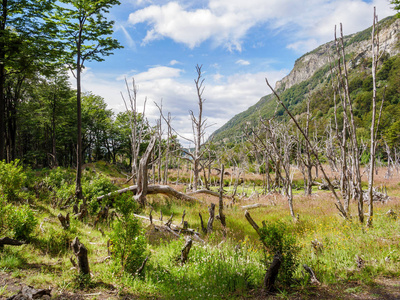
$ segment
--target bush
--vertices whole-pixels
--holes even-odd
[[[22,240],[29,240],[31,234],[34,230],[38,222],[33,212],[28,205],[24,205],[15,207],[10,204],[8,204],[5,209],[6,218],[6,226],[12,232],[15,239]]]
[[[26,179],[26,175],[23,171],[22,165],[19,165],[19,160],[16,160],[8,164],[4,161],[0,161],[0,192],[5,195],[6,199],[9,201],[14,201],[19,199],[23,194],[21,191],[23,184]]]
[[[295,235],[290,232],[288,227],[285,223],[278,221],[274,222],[263,222],[263,226],[260,230],[261,238],[263,242],[267,247],[266,252],[267,263],[271,261],[276,252],[280,252],[283,258],[280,270],[278,275],[278,279],[285,285],[289,285],[293,280],[293,276],[298,266],[298,260],[297,256],[299,252],[300,248],[296,244]]]
[[[98,210],[99,205],[96,199],[97,197],[111,192],[117,190],[116,186],[109,179],[104,176],[97,175],[93,178],[89,177],[90,176],[85,176],[82,183],[83,195],[87,200],[89,204],[90,209],[90,213],[93,214]]]
[[[116,223],[113,230],[110,235],[111,249],[112,254],[116,267],[120,268],[126,272],[131,274],[135,273],[142,263],[146,255],[146,241],[138,220],[133,214],[138,207],[136,202],[130,196],[120,196],[115,200],[117,211],[121,214],[121,218]]]

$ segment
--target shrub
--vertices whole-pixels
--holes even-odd
[[[111,249],[116,266],[128,273],[133,274],[135,273],[142,263],[146,254],[146,241],[138,219],[134,217],[133,213],[138,207],[136,202],[130,196],[120,196],[115,200],[117,211],[121,214],[121,218],[116,223],[113,230],[110,235]]]
[[[288,285],[293,281],[293,276],[297,268],[298,264],[298,260],[297,256],[299,252],[300,248],[296,244],[295,235],[290,232],[288,227],[285,223],[278,221],[273,222],[263,222],[263,226],[260,230],[261,240],[262,238],[263,243],[267,246],[266,250],[267,262],[271,261],[276,252],[280,252],[283,258],[280,270],[278,276],[278,278],[283,284]]]
[[[38,222],[33,212],[28,205],[24,205],[15,207],[8,203],[5,210],[7,215],[6,220],[7,226],[13,233],[13,238],[20,240],[29,240],[31,234],[34,230]]]
[[[16,160],[10,163],[6,163],[5,161],[0,161],[0,192],[5,195],[6,199],[10,201],[14,201],[19,199],[22,195],[21,190],[23,184],[26,179],[26,175],[23,171],[22,165],[19,165],[19,160]]]

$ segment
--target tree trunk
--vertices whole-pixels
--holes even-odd
[[[224,170],[224,166],[222,163],[221,168],[220,182],[219,197],[219,218],[222,225],[224,229],[224,236],[226,233],[226,221],[225,216],[223,212],[223,195],[222,197],[223,191],[223,182]]]
[[[78,270],[80,274],[85,275],[89,275],[90,277],[90,272],[88,258],[87,256],[88,252],[85,246],[79,241],[78,237],[76,237],[71,244],[71,247],[78,261]]]
[[[143,208],[146,204],[146,198],[148,187],[148,163],[156,141],[156,136],[153,136],[146,150],[141,159],[139,164],[137,184],[138,189],[137,190],[137,194],[135,197],[136,201],[138,201]]]
[[[188,258],[189,252],[191,248],[192,244],[192,239],[190,238],[186,243],[184,247],[181,251],[181,256],[180,261],[181,259],[181,265],[185,264]]]
[[[82,23],[80,28],[79,35],[77,43],[77,67],[76,71],[77,89],[76,95],[77,97],[77,162],[76,169],[77,167],[76,178],[76,184],[75,195],[78,200],[83,198],[82,188],[81,184],[82,170],[82,128],[81,105],[81,45]]]
[[[4,38],[1,38],[0,41],[0,97],[0,161],[5,160],[5,127],[6,129],[5,122],[6,122],[5,115],[5,95],[4,91],[5,85],[5,56],[6,58]],[[7,13],[7,0],[2,0],[2,9],[0,21],[0,31],[3,33],[6,27]]]
[[[210,233],[212,232],[213,228],[213,224],[215,213],[215,204],[213,203],[211,203],[208,209],[209,211],[209,219],[207,225],[207,232]]]
[[[264,278],[264,289],[267,295],[275,290],[274,284],[278,274],[282,261],[282,256],[278,251],[274,256],[273,260],[271,264],[268,269]]]

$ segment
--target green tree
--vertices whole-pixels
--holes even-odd
[[[113,50],[121,47],[117,40],[111,38],[113,31],[113,21],[108,21],[104,15],[108,13],[110,8],[121,3],[117,0],[60,0],[61,4],[58,8],[54,17],[55,23],[59,29],[59,38],[63,41],[66,63],[74,70],[77,84],[77,165],[76,188],[76,198],[83,199],[81,183],[82,171],[82,123],[81,100],[81,73],[86,61],[104,61],[103,56],[111,55]]]
[[[398,11],[397,16],[398,17],[400,17],[400,0],[391,0],[390,3],[395,6],[392,8],[397,11]]]
[[[51,23],[47,22],[45,14],[52,10],[53,6],[54,0],[2,0],[0,3],[0,160],[5,158],[6,103],[5,90],[6,77],[10,74],[14,74],[18,73],[20,76],[33,65],[38,66],[39,62],[45,62],[56,57],[51,54],[56,48],[52,41],[52,36]]]
[[[112,125],[113,121],[112,119],[113,113],[110,109],[107,109],[107,105],[102,97],[89,93],[82,96],[82,109],[83,143],[89,162],[93,159],[97,161],[105,158],[106,143],[107,137],[107,133]]]

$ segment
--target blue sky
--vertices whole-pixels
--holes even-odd
[[[116,51],[103,62],[97,63],[87,63],[82,80],[83,90],[102,96],[116,113],[125,109],[120,92],[126,93],[124,78],[131,82],[131,77],[135,78],[139,90],[138,95],[139,111],[147,96],[146,116],[153,125],[158,117],[158,110],[154,104],[162,102],[165,113],[170,112],[173,118],[172,126],[182,135],[190,139],[192,131],[189,110],[197,111],[197,101],[194,80],[197,76],[195,66],[202,65],[205,88],[203,96],[206,100],[204,107],[204,114],[210,127],[206,133],[211,134],[231,118],[254,104],[263,96],[270,93],[264,81],[265,76],[273,83],[281,79],[290,72],[296,59],[305,53],[332,39],[335,24],[343,23],[344,34],[351,34],[371,26],[372,22],[373,6],[376,6],[379,19],[395,14],[387,0],[375,0],[369,1],[353,0],[189,0],[163,1],[159,0],[121,0],[121,5],[112,8],[108,18],[115,21],[115,36],[125,48]],[[188,143],[181,140],[185,147]]]

